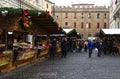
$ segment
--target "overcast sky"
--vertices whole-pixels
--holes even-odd
[[[103,5],[109,6],[110,4],[110,0],[49,0],[54,3],[56,4],[54,5],[60,5],[58,6],[62,5],[63,7],[63,5],[67,6],[72,4],[73,2],[73,4],[86,3],[94,3],[96,5],[101,6],[105,6]]]

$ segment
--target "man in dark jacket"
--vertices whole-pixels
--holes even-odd
[[[51,41],[50,54],[50,58],[54,58],[55,56],[56,51],[57,47],[56,46],[57,42],[55,38]]]
[[[67,40],[68,39],[64,38],[61,43],[62,56],[60,56],[66,58],[67,54],[67,49],[68,51],[67,44]]]

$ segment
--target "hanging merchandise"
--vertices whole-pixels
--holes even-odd
[[[27,31],[27,29],[28,31],[30,27],[32,23],[31,24],[30,18],[28,18],[29,11],[27,10],[23,10],[23,11],[22,24],[22,29]]]

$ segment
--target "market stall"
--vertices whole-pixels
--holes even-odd
[[[1,71],[8,68],[10,63],[11,63],[12,59],[13,56],[12,51],[2,51],[4,52],[0,52],[0,71],[3,72]]]
[[[103,39],[107,39],[112,41],[113,43],[114,48],[115,46],[115,51],[119,53],[120,55],[120,29],[101,29],[100,32],[100,37]]]

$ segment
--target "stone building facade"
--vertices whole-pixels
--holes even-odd
[[[53,3],[51,1],[47,0],[0,0],[0,7],[9,7],[18,8],[29,9],[38,10],[42,10],[47,11],[45,10],[50,11],[51,14],[52,5]]]
[[[117,28],[115,29],[120,28],[120,0],[110,0],[110,27],[111,29],[115,28]]]
[[[55,9],[55,18],[57,22],[58,22],[60,27],[65,28],[72,28],[76,29],[77,33],[81,35],[83,38],[87,38],[89,36],[94,36],[99,33],[100,29],[104,28],[108,28],[109,26],[109,7],[103,6],[96,6],[93,4],[72,4],[72,6],[56,6]]]

